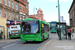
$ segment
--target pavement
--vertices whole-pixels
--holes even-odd
[[[2,39],[1,41],[0,39],[0,43],[3,42],[13,42],[18,40],[20,39]]]
[[[71,40],[66,39],[68,40],[64,39],[60,40],[59,39],[57,34],[53,39],[49,41],[43,46],[40,46],[42,47],[38,50],[75,50],[75,33],[73,33],[73,35],[74,37],[71,36]]]

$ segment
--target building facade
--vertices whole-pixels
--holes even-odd
[[[8,29],[9,27],[8,26],[12,25],[11,22],[8,22],[8,19],[9,21],[15,21],[15,20],[21,21],[22,20],[29,17],[29,3],[28,0],[0,0],[0,34],[1,34],[1,30],[3,31],[3,35],[2,38],[4,38],[7,39],[8,36],[7,35],[8,34]],[[7,24],[7,22],[9,23],[9,25],[6,25]],[[2,28],[2,29],[1,29]]]
[[[75,20],[75,0],[73,0],[73,1],[68,13],[69,13],[70,22],[70,26],[75,26],[75,22],[74,24]]]
[[[23,17],[25,18],[23,19],[28,18],[29,14],[29,9],[28,4],[29,6],[28,0],[0,0],[0,17],[3,17],[7,19],[8,20],[22,20],[21,17]]]
[[[43,18],[43,11],[39,8],[36,15],[30,15],[29,18],[37,19],[45,21]]]
[[[19,8],[20,20],[24,20],[25,18],[29,18],[29,4],[28,0],[19,0]]]
[[[69,14],[70,26],[71,26],[73,27],[71,28],[75,30],[75,0],[73,0],[73,1],[70,8],[68,14],[69,12]]]

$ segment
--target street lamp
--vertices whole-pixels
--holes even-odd
[[[35,17],[35,10],[37,10],[37,8],[33,8],[33,9],[34,19]]]
[[[61,35],[60,24],[60,9],[59,0],[58,1],[58,11],[59,23],[59,40],[61,40]]]

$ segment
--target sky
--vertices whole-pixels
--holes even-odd
[[[58,1],[56,0],[28,0],[29,4],[29,15],[33,15],[34,11],[33,13],[33,8],[37,8],[37,9],[41,8],[43,12],[44,16],[43,17],[47,22],[54,21],[58,21],[58,8],[55,7],[58,6]],[[69,21],[70,23],[69,18],[69,13],[68,12],[73,1],[74,0],[59,0],[60,8],[60,16],[63,16],[64,17],[64,21],[65,19],[68,26],[69,25]],[[37,10],[35,10],[35,15],[37,12]]]

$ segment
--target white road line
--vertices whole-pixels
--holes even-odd
[[[16,44],[18,43],[13,43],[13,44],[3,47],[4,48],[10,47],[11,46]]]

